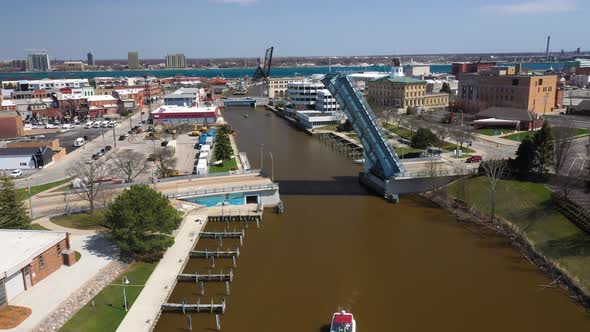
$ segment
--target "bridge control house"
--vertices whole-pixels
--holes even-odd
[[[211,124],[216,122],[219,115],[219,111],[218,106],[208,106],[204,107],[200,106],[190,106],[164,105],[150,113],[150,119],[154,124],[158,123],[162,123],[174,125],[181,124],[193,124],[195,123],[202,124],[206,123]]]

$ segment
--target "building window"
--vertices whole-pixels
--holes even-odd
[[[519,84],[519,79],[513,79],[512,81],[512,85],[514,86],[518,86]]]
[[[58,243],[56,247],[57,251],[57,256],[60,256],[62,253],[61,243]]]
[[[44,259],[43,255],[40,255],[39,258],[39,268],[40,270],[44,269],[45,266]]]
[[[543,79],[539,79],[539,83],[537,84],[542,85],[543,85]]]

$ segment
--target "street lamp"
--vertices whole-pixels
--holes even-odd
[[[127,277],[125,276],[123,276],[122,279],[122,284],[124,300],[125,311],[127,312],[128,310],[127,298],[126,295],[125,286],[129,284],[129,281]]]
[[[269,152],[269,154],[271,161],[271,181],[274,181],[274,160],[272,152]]]
[[[263,167],[263,152],[264,144],[260,144],[260,168],[262,171]]]

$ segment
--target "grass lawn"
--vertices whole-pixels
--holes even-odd
[[[399,127],[399,129],[397,125],[390,124],[388,123],[384,125],[384,128],[394,133],[403,138],[407,139],[411,139],[413,135],[412,134],[409,129],[403,128],[404,127]]]
[[[324,126],[316,128],[316,129],[323,130],[337,131],[337,129],[338,125],[328,125]]]
[[[586,234],[553,208],[550,203],[550,196],[551,192],[540,183],[512,181],[501,181],[498,187],[496,208],[498,215],[505,218],[515,224],[525,235],[535,249],[548,258],[574,278],[586,291],[590,291],[590,235]],[[469,190],[473,206],[488,214],[491,208],[490,195],[487,189],[487,179],[483,177],[478,177],[470,180]],[[457,182],[449,186],[449,191],[458,198],[465,199],[464,194],[460,192],[460,187]]]
[[[523,132],[510,135],[504,136],[501,138],[509,139],[515,141],[521,141],[526,137],[531,136],[535,133],[532,131],[526,131],[528,132]],[[575,128],[574,132],[575,136],[586,135],[590,133],[590,130],[583,128]]]
[[[91,301],[73,316],[59,331],[64,332],[84,331],[87,332],[98,332],[115,331],[126,315],[124,304],[121,282],[121,278],[125,275],[128,279],[130,284],[125,287],[128,303],[128,307],[130,308],[140,293],[144,285],[157,264],[140,263],[136,263],[131,266],[129,270],[123,273],[114,280],[112,284],[106,287],[94,297],[94,308]]]
[[[50,230],[46,228],[37,223],[32,223],[31,225],[31,229],[34,230]]]
[[[399,158],[412,158],[419,157],[421,153],[424,150],[419,149],[415,149],[410,147],[398,147],[394,149]]]
[[[457,146],[456,144],[444,141],[441,147],[441,149],[449,151],[453,151],[456,150]],[[467,147],[464,146],[460,149],[464,152],[462,153],[475,153],[475,150],[471,149]]]
[[[345,135],[354,140],[359,141],[358,135],[355,134],[357,133],[346,133]]]
[[[31,187],[31,195],[33,196],[44,191],[48,190],[63,184],[67,183],[71,180],[69,179],[65,179],[59,181]],[[28,198],[28,188],[20,188],[22,189],[17,189],[17,195],[19,199],[24,200]]]
[[[489,136],[497,136],[501,134],[502,133],[506,133],[514,131],[514,129],[512,128],[493,128],[495,129],[487,128],[477,129],[477,133]],[[498,135],[493,134],[497,131]]]
[[[209,173],[216,173],[227,172],[232,169],[237,169],[237,162],[235,158],[230,159],[232,160],[227,160],[221,165],[214,165],[210,166],[209,171]]]
[[[105,228],[101,226],[104,220],[104,211],[97,210],[93,216],[88,213],[81,213],[51,217],[50,220],[52,222],[63,227],[76,229],[89,230],[100,230]]]

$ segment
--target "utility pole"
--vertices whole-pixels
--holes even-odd
[[[262,171],[263,167],[263,152],[264,144],[260,144],[260,168]]]
[[[269,154],[271,161],[271,181],[274,181],[274,160],[272,152],[269,152]]]
[[[113,125],[113,134],[114,148],[116,148],[116,138],[115,129],[115,125]]]

